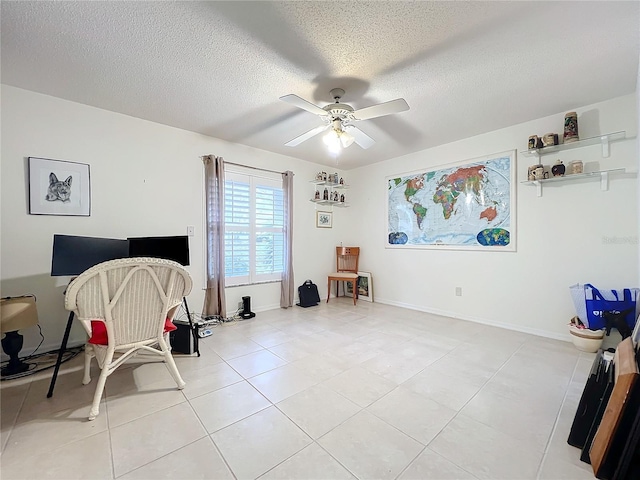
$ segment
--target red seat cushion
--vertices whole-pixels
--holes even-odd
[[[108,345],[108,339],[106,327],[104,322],[97,320],[93,320],[95,321],[91,321],[91,336],[87,342],[98,345]],[[172,322],[170,318],[165,319],[164,333],[170,332],[176,330],[177,328]]]

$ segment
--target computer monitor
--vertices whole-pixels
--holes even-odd
[[[73,276],[78,275],[94,265],[110,260],[121,258],[127,258],[129,254],[129,245],[127,240],[119,239],[75,236],[55,234],[53,240],[51,276]]]
[[[129,246],[129,257],[145,257],[160,258],[172,260],[185,266],[189,265],[189,247],[188,236],[183,236],[145,237],[132,237],[128,238]]]

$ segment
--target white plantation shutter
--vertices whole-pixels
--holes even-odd
[[[264,185],[256,185],[256,275],[269,275],[273,279],[279,279],[283,268],[284,246],[284,235],[283,231],[284,219],[283,192],[281,187],[277,188]]]
[[[242,173],[226,172],[225,179],[225,280],[227,285],[235,285],[280,280],[284,265],[284,210],[282,184],[281,180],[264,178]]]
[[[234,174],[228,173],[225,177],[225,204],[224,208],[225,228],[225,277],[228,284],[250,283],[250,236],[251,224],[250,201],[250,184],[247,178]]]

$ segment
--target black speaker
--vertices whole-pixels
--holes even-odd
[[[243,305],[243,309],[240,315],[243,319],[249,319],[255,317],[256,315],[255,313],[251,312],[251,297],[249,296],[243,296],[242,299]]]
[[[179,321],[173,321],[177,329],[169,333],[170,341],[172,349],[175,352],[186,354],[191,354],[197,350],[194,346],[194,336],[188,323],[182,323]]]

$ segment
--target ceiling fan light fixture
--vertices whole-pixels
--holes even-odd
[[[323,136],[323,141],[327,146],[330,153],[337,154],[341,151],[341,145],[340,134],[335,129],[331,129],[327,134]]]
[[[333,128],[323,137],[323,141],[327,146],[329,150],[332,154],[338,154],[341,150],[341,149],[349,147],[354,141],[354,137],[350,134],[343,130],[338,120],[338,125]]]
[[[354,141],[355,140],[353,136],[348,133],[344,131],[342,131],[339,136],[342,147],[345,148],[349,147]]]
[[[368,149],[374,145],[375,141],[365,133],[352,124],[357,121],[372,119],[409,110],[409,106],[405,100],[401,98],[356,110],[348,104],[339,103],[345,93],[343,89],[337,88],[330,91],[335,102],[321,108],[293,94],[284,95],[280,100],[319,116],[325,121],[324,125],[298,136],[284,145],[289,146],[296,146],[314,136],[326,130],[331,129],[324,137],[324,142],[332,153],[337,154],[343,148],[347,148],[354,142],[364,149]],[[345,128],[349,130],[351,134],[345,131]]]

